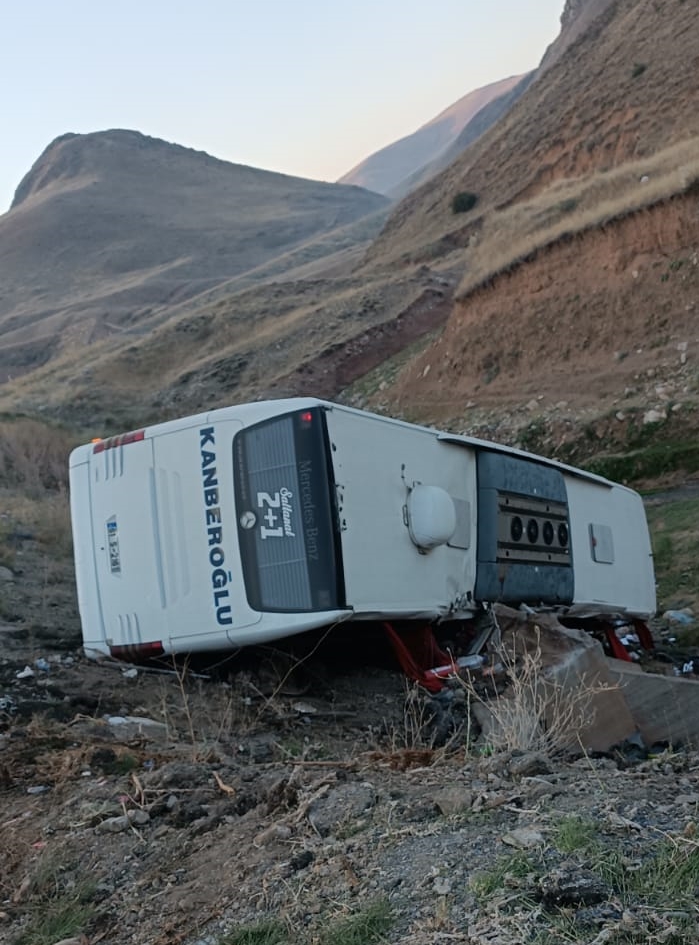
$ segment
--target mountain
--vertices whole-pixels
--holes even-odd
[[[337,183],[354,184],[388,196],[401,195],[405,192],[404,182],[434,160],[451,145],[470,121],[487,104],[509,92],[520,82],[522,76],[512,76],[470,92],[413,133],[372,154],[340,179]]]
[[[545,63],[509,110],[442,170],[393,205],[359,190],[366,215],[306,242],[269,247],[269,229],[255,228],[251,209],[247,234],[266,250],[258,264],[226,279],[202,267],[211,282],[167,281],[183,271],[194,281],[200,269],[175,245],[168,258],[155,256],[164,291],[155,292],[153,269],[107,272],[107,254],[82,265],[72,245],[77,233],[56,227],[34,258],[39,279],[25,265],[26,291],[13,302],[13,317],[1,326],[21,354],[41,332],[35,369],[0,388],[0,410],[41,414],[106,432],[225,403],[295,393],[314,394],[524,445],[571,460],[649,442],[670,466],[699,426],[699,335],[695,326],[699,290],[699,8],[686,0],[567,0],[560,37],[546,53]],[[123,208],[124,249],[140,245],[140,226],[149,228],[140,253],[152,265],[153,242],[171,239],[154,215],[138,216],[142,201],[128,202],[141,183],[130,174],[116,180],[113,203]],[[20,214],[89,195],[89,174],[51,180],[40,190],[31,179],[8,216],[15,226]],[[63,256],[72,260],[67,271],[80,274],[51,324],[42,299],[66,281]],[[153,301],[121,308],[110,278],[126,294],[153,287]],[[85,286],[100,294],[90,321]],[[18,283],[17,273],[7,271],[2,292]],[[191,253],[208,235],[197,230]],[[14,244],[0,241],[7,260]],[[101,299],[113,301],[117,322]],[[22,228],[14,232],[21,249]]]
[[[547,50],[538,68],[526,74],[509,78],[469,93],[415,132],[373,154],[339,180],[344,183],[355,183],[394,198],[401,198],[448,166],[470,145],[501,118],[526,90],[536,76],[541,74],[561,56],[564,52],[610,4],[613,0],[567,0],[561,18],[561,33]]]
[[[316,182],[224,162],[204,154],[130,131],[114,130],[85,135],[66,135],[51,143],[21,182],[9,212],[0,217],[0,329],[3,338],[0,371],[15,375],[55,357],[62,349],[118,333],[144,333],[156,325],[170,306],[265,266],[307,244],[338,233],[381,211],[389,204],[385,198],[357,187]],[[336,251],[340,236],[316,251],[316,255]]]
[[[396,207],[370,253],[376,262],[405,256],[433,258],[437,245],[466,248],[490,212],[530,199],[565,179],[580,179],[609,170],[631,160],[645,160],[663,148],[699,134],[697,49],[699,45],[699,10],[696,5],[664,0],[618,0],[609,4],[551,66],[541,74],[501,120],[442,172],[411,193]],[[452,198],[464,190],[478,195],[478,207],[469,215],[452,213]]]
[[[526,90],[537,75],[535,70],[522,76],[516,84],[507,91],[494,98],[481,108],[468,122],[446,148],[433,159],[393,187],[389,193],[391,197],[398,198],[404,196],[434,176],[453,162],[475,141],[491,127],[499,121]]]

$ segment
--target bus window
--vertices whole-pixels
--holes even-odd
[[[271,612],[300,612],[334,610],[345,606],[338,536],[332,500],[334,490],[323,409],[314,407],[264,421],[239,432],[233,440],[233,456],[236,511],[242,566],[248,603],[255,610]]]

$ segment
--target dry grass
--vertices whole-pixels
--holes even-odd
[[[370,945],[387,941],[386,936],[394,924],[394,919],[389,901],[385,898],[377,898],[350,912],[346,909],[341,910],[335,915],[324,915],[322,926],[317,933],[310,936],[290,928],[288,919],[267,919],[250,925],[234,928],[216,941],[216,945],[300,945],[311,942],[315,945]]]
[[[543,658],[539,627],[534,627],[534,636],[528,647],[524,644],[517,645],[515,638],[495,650],[495,657],[502,665],[507,677],[507,689],[502,695],[485,690],[468,677],[464,682],[470,702],[480,706],[487,711],[479,713],[484,726],[483,738],[491,751],[541,751],[552,756],[579,747],[581,735],[594,721],[596,697],[610,689],[609,685],[583,677],[573,680],[555,678],[547,668]]]
[[[0,565],[11,568],[15,567],[17,555],[26,540],[35,540],[43,551],[51,554],[46,563],[62,560],[70,556],[72,548],[68,494],[68,455],[75,442],[74,437],[62,429],[29,418],[17,418],[0,420],[0,477],[3,487],[0,491]]]
[[[699,180],[699,140],[692,139],[668,148],[645,160],[632,162],[606,172],[599,172],[587,178],[558,181],[542,193],[530,200],[514,203],[496,210],[487,216],[481,233],[468,254],[468,270],[457,291],[457,298],[461,299],[498,274],[523,261],[534,253],[564,238],[604,224],[692,189]]]
[[[498,858],[491,869],[472,876],[470,886],[479,901],[479,923],[484,931],[498,933],[497,942],[522,941],[517,932],[528,927],[527,941],[533,945],[550,945],[554,942],[585,943],[592,945],[638,945],[645,942],[660,945],[683,945],[697,941],[696,885],[699,877],[699,845],[690,837],[655,831],[636,825],[643,836],[643,854],[632,857],[620,847],[618,835],[605,830],[604,821],[567,816],[551,832],[552,844],[540,851],[520,851]],[[578,869],[593,875],[608,891],[609,899],[618,907],[596,913],[570,903],[559,904],[547,892],[559,869],[574,875]],[[561,855],[565,857],[563,867],[559,866]]]
[[[0,491],[0,563],[11,568],[16,554],[26,536],[36,540],[42,549],[51,553],[53,560],[69,556],[72,552],[72,542],[68,493],[62,489],[52,493],[45,493],[32,497],[10,490]]]
[[[429,694],[417,683],[405,681],[405,693],[400,720],[385,724],[385,740],[388,746],[385,757],[393,767],[410,767],[416,763],[430,765],[444,760],[455,751],[471,745],[473,732],[472,727],[471,704],[468,698],[457,707]]]
[[[5,485],[14,487],[23,494],[34,498],[42,495],[47,491],[55,492],[66,489],[68,484],[68,456],[75,443],[75,437],[64,430],[32,419],[20,418],[0,420],[0,476]]]
[[[193,762],[205,760],[215,746],[235,735],[241,735],[251,730],[253,713],[244,696],[236,692],[230,684],[221,682],[214,686],[191,674],[187,664],[181,665],[173,662],[173,672],[176,678],[176,692],[167,680],[161,680],[159,714],[166,727],[169,739],[181,738],[188,744]]]
[[[699,500],[689,496],[678,500],[649,505],[647,513],[653,548],[659,606],[659,610],[674,609],[689,605],[696,609],[699,599]],[[697,640],[697,628],[693,626],[677,634],[684,645],[694,645]]]

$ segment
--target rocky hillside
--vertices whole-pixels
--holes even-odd
[[[430,261],[454,249],[465,250],[462,257],[464,268],[469,269],[469,249],[478,238],[491,212],[540,196],[559,181],[587,178],[635,160],[643,162],[674,143],[691,140],[699,135],[699,84],[697,80],[696,51],[699,40],[699,15],[696,5],[667,0],[618,0],[604,9],[573,44],[535,81],[502,120],[443,172],[404,199],[395,210],[368,255],[378,266],[393,261]],[[479,202],[469,214],[452,212],[452,201],[462,191],[475,194]],[[515,240],[518,234],[510,231],[508,239]]]
[[[0,328],[3,338],[0,373],[15,376],[56,356],[59,352],[117,334],[142,336],[167,316],[172,306],[266,265],[295,249],[333,234],[341,234],[310,256],[335,252],[343,243],[345,229],[388,206],[385,198],[360,188],[309,181],[232,164],[131,131],[111,131],[85,135],[66,135],[51,143],[19,185],[10,211],[0,218]]]
[[[482,107],[457,136],[436,158],[402,181],[391,192],[390,196],[398,198],[403,197],[439,173],[465,152],[468,147],[505,115],[510,108],[526,90],[537,75],[537,70],[524,75],[514,86]]]
[[[457,258],[464,268],[447,328],[397,376],[395,383],[371,397],[371,404],[418,419],[448,424],[518,441],[535,420],[542,435],[525,441],[530,446],[556,452],[596,414],[619,415],[613,448],[621,450],[644,415],[670,428],[679,412],[685,424],[693,424],[697,399],[696,311],[699,304],[699,75],[696,57],[699,40],[699,11],[695,6],[663,0],[621,1],[606,6],[531,86],[503,120],[441,174],[400,202],[367,256],[369,269]],[[475,205],[465,213],[452,210],[455,196],[472,193]],[[586,444],[587,452],[609,447],[594,435]]]
[[[404,370],[391,392],[381,394],[392,410],[458,427],[481,422],[483,413],[489,414],[489,435],[511,439],[518,427],[527,429],[536,415],[545,417],[547,437],[528,443],[552,455],[578,437],[586,418],[613,412],[620,446],[631,424],[646,416],[656,423],[678,418],[676,437],[682,439],[681,424],[693,424],[699,393],[697,366],[699,294],[699,191],[693,190],[629,213],[610,225],[568,233],[467,293],[456,304],[443,334]]]
[[[321,647],[299,661],[271,648],[209,668],[165,664],[138,668],[109,661],[90,663],[77,653],[35,637],[33,651],[17,643],[17,634],[0,626],[0,799],[2,803],[3,870],[0,874],[0,939],[9,945],[301,945],[440,945],[520,945],[661,942],[676,945],[697,941],[696,883],[699,876],[694,814],[699,790],[699,754],[688,745],[655,744],[650,751],[637,738],[597,752],[566,747],[593,719],[583,690],[543,718],[542,685],[501,666],[451,680],[451,685],[432,697],[405,682],[397,671],[377,665],[377,641],[365,633],[351,649],[348,639]],[[549,652],[564,640],[550,617],[541,628],[515,614],[516,639],[528,636]],[[689,700],[695,679],[673,680]],[[502,653],[512,652],[512,628],[507,628]]]
[[[558,59],[571,44],[581,37],[593,21],[611,5],[614,0],[566,0],[561,17],[561,32],[554,42],[550,45],[543,58],[539,68],[540,73]]]

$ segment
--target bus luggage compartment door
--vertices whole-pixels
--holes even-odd
[[[478,506],[476,600],[492,602],[542,604],[571,604],[574,596],[574,576],[570,540],[570,528],[567,493],[564,477],[560,470],[527,459],[482,449],[477,456],[477,502]]]

